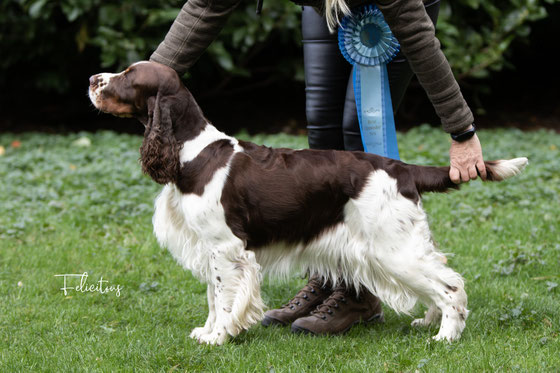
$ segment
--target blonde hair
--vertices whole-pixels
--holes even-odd
[[[339,25],[340,25],[340,21],[339,16],[341,12],[343,16],[350,14],[351,12],[349,7],[344,0],[325,0],[325,15],[328,27],[330,32],[334,32]]]

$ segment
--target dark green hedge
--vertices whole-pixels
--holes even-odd
[[[64,92],[71,88],[72,71],[80,68],[118,70],[135,61],[147,58],[164,36],[184,1],[177,0],[126,0],[122,1],[80,0],[1,0],[0,5],[0,84],[14,84],[13,75],[25,68],[26,84],[40,91]],[[231,77],[261,74],[272,79],[302,79],[299,22],[300,8],[287,0],[265,0],[262,16],[255,16],[255,1],[247,1],[240,6],[220,36],[193,71],[194,81],[222,82],[213,89],[222,88]],[[529,36],[531,23],[548,16],[544,6],[560,0],[443,0],[437,33],[458,78],[484,78],[507,65],[509,48],[513,41]]]

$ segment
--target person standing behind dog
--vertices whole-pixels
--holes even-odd
[[[422,85],[442,122],[443,129],[453,137],[450,152],[450,179],[456,183],[477,179],[477,173],[484,179],[486,175],[480,142],[475,132],[473,114],[464,99],[435,35],[435,24],[439,8],[439,0],[396,0],[377,0],[371,3],[358,0],[312,0],[291,0],[304,7],[302,14],[302,27],[306,89],[306,112],[308,124],[308,141],[311,149],[363,150],[355,103],[350,66],[339,51],[336,33],[331,33],[329,29],[335,29],[340,15],[357,6],[372,3],[378,6],[401,46],[401,51],[388,66],[389,80],[393,109],[396,112],[414,73]],[[383,316],[380,302],[374,295],[362,290],[358,294],[355,289],[339,283],[335,289],[318,276],[311,276],[308,283],[284,307],[266,312],[263,325],[292,325],[292,331],[316,334],[337,334],[345,332],[355,323],[382,320]],[[166,65],[183,74],[191,67],[221,31],[229,16],[242,0],[189,0],[183,7],[161,44],[151,56],[149,60]]]

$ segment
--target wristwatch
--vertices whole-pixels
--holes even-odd
[[[452,133],[451,134],[451,138],[456,141],[459,142],[463,142],[471,138],[475,134],[476,130],[474,123],[473,123],[471,128],[462,132]]]

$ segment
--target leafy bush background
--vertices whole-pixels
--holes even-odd
[[[180,0],[127,0],[121,1],[81,0],[3,0],[0,4],[0,49],[2,56],[0,60],[0,85],[62,93],[71,91],[76,71],[118,70],[132,62],[147,58],[163,38],[184,1]],[[279,79],[302,79],[299,21],[301,8],[286,0],[266,0],[262,16],[255,15],[255,0],[244,1],[231,18],[221,35],[191,72],[191,85],[202,87],[203,81],[214,89],[223,88],[233,77],[254,77],[259,74],[271,81]],[[531,23],[547,16],[546,7],[560,0],[459,0],[447,1],[443,0],[437,33],[458,78],[486,78],[494,71],[503,69],[508,64],[508,51],[513,41],[527,37],[531,31]],[[24,70],[25,83],[20,81]],[[219,82],[217,87],[207,82]]]

